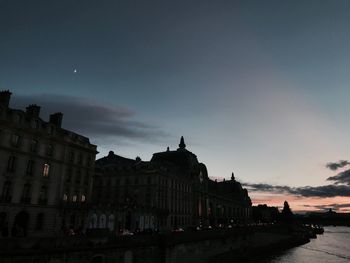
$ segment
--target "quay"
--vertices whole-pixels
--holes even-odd
[[[205,263],[216,262],[227,262],[227,260],[248,260],[285,249],[309,242],[309,234],[303,229],[285,225],[267,225],[263,226],[255,226],[237,227],[230,229],[207,230],[192,232],[170,233],[127,236],[92,237],[84,236],[44,238],[7,238],[0,240],[0,262],[5,263],[35,262],[40,263],[146,263],[174,263],[201,262]]]

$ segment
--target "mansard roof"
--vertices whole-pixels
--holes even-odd
[[[110,151],[108,155],[97,160],[96,159],[96,164],[97,168],[99,166],[131,166],[135,165],[138,161],[120,156],[113,153],[115,152],[111,151]]]

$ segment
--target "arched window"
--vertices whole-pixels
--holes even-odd
[[[110,216],[109,214],[108,221],[108,227],[110,231],[113,231],[114,229],[114,224],[115,218],[113,214],[111,214]]]
[[[106,216],[107,215],[103,214],[100,216],[99,223],[99,228],[106,228]]]
[[[90,218],[89,228],[97,228],[97,216],[95,212]]]

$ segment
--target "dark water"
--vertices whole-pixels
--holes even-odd
[[[325,227],[325,231],[323,235],[318,235],[317,239],[312,239],[309,243],[286,251],[281,254],[272,257],[264,260],[260,261],[260,263],[324,263],[341,263],[350,262],[350,227]]]

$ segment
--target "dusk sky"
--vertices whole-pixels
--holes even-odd
[[[46,120],[49,113],[60,111],[64,112],[63,127],[88,136],[93,144],[98,144],[99,158],[112,150],[117,154],[132,158],[139,156],[144,160],[149,160],[154,152],[177,148],[181,135],[185,137],[187,149],[196,154],[200,162],[205,163],[211,178],[230,178],[232,170],[240,182],[245,183],[254,202],[282,206],[287,199],[294,211],[317,210],[332,207],[338,211],[350,211],[350,164],[350,124],[348,120],[350,105],[350,1],[311,1],[234,1],[126,0],[122,1],[90,0],[0,0],[0,90],[8,89],[13,92],[12,107],[21,108],[33,103],[42,106],[42,117]]]

